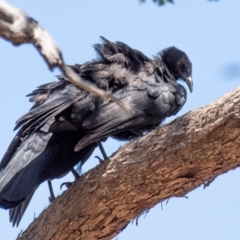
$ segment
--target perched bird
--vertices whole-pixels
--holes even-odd
[[[115,102],[104,100],[73,85],[63,76],[58,76],[59,81],[40,86],[30,94],[30,101],[36,102],[31,110],[17,121],[15,129],[20,129],[11,143],[0,163],[0,208],[10,209],[10,221],[18,225],[25,210],[34,192],[39,185],[46,180],[59,178],[66,174],[77,164],[82,165],[89,157],[97,145],[96,142],[110,136],[120,140],[127,140],[143,134],[160,124],[165,118],[176,114],[183,106],[187,98],[186,89],[175,81],[181,79],[185,81],[191,92],[193,89],[192,76],[192,65],[186,54],[174,46],[163,50],[152,59],[149,58],[142,53],[121,42],[113,43],[102,37],[102,44],[93,45],[98,54],[98,58],[82,65],[78,64],[71,67],[80,77],[111,93],[121,102],[127,103],[134,111],[128,112]]]

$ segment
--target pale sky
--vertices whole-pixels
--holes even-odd
[[[125,0],[41,1],[11,0],[9,2],[19,7],[39,22],[41,26],[48,30],[61,49],[65,60],[68,64],[81,63],[92,59],[96,56],[92,47],[93,43],[98,43],[100,34],[112,41],[122,41],[150,57],[166,47],[174,45],[187,53],[193,65],[194,92],[188,95],[188,101],[178,115],[178,117],[191,110],[212,102],[224,94],[238,87],[240,82],[240,48],[239,44],[240,36],[239,26],[240,18],[239,12],[240,6],[240,0],[221,0],[214,2],[203,0],[175,0],[175,4],[167,4],[161,8],[149,0],[142,5],[136,0]],[[156,206],[145,216],[140,217],[137,227],[135,223],[129,225],[124,231],[117,236],[119,240],[141,240],[150,239],[154,240],[163,239],[172,240],[179,239],[190,240],[227,239],[236,240],[240,239],[240,171],[236,169],[217,178],[207,189],[203,190],[202,186],[188,194],[188,199],[182,198],[173,198],[166,204]],[[0,130],[1,134],[0,157],[4,154],[11,140],[15,134],[13,130],[15,121],[29,109],[31,104],[25,96],[39,85],[56,80],[55,76],[59,71],[50,72],[46,65],[33,46],[29,45],[15,47],[0,38],[0,59],[1,97],[0,105],[1,119]],[[8,218],[8,211],[0,209],[0,240],[14,240],[21,229],[26,228],[33,218],[39,214],[48,203],[49,193],[45,182],[37,191],[18,228],[12,228]],[[104,145],[109,155],[124,143],[113,141],[108,141]],[[84,172],[98,163],[94,156],[100,154],[96,152],[88,161],[83,170]],[[59,188],[64,179],[54,181],[54,188],[56,195],[61,193]],[[68,180],[73,178],[69,175]]]

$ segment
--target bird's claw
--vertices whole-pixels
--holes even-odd
[[[99,161],[99,164],[101,164],[105,161],[98,156],[95,156],[95,159],[96,157]]]
[[[61,190],[63,186],[66,186],[67,189],[71,187],[72,183],[73,182],[65,182],[61,184],[60,189]]]

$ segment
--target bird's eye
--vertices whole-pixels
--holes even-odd
[[[182,70],[182,71],[185,70],[185,66],[180,60],[178,63],[178,68]]]
[[[178,61],[178,67],[181,67],[183,65],[181,61]]]

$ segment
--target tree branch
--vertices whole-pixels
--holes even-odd
[[[0,0],[0,36],[17,46],[24,43],[32,43],[43,57],[46,62],[51,70],[55,67],[61,65],[63,62],[62,56],[60,51],[53,39],[50,36],[47,31],[40,27],[34,19],[30,17],[19,9],[9,4],[3,0]]]
[[[19,9],[9,4],[3,0],[0,0],[0,37],[11,42],[16,46],[25,43],[32,43],[36,48],[44,59],[51,70],[55,67],[59,67],[59,68],[71,83],[78,87],[94,94],[102,98],[109,99],[115,102],[120,105],[131,113],[132,109],[129,105],[121,103],[114,97],[109,93],[101,89],[90,83],[85,81],[80,77],[69,67],[65,64],[62,56],[61,52],[55,42],[48,33],[47,31],[40,27],[34,19],[30,17]]]
[[[71,188],[55,200],[29,227],[19,239],[30,240],[36,239],[40,240],[87,239],[111,239],[129,223],[131,219],[135,218],[144,211],[154,206],[158,203],[172,197],[180,197],[185,195],[189,192],[219,175],[240,166],[240,150],[239,146],[240,138],[240,116],[239,112],[240,106],[240,87],[234,91],[223,96],[215,102],[193,111],[163,126],[156,129],[145,136],[125,145],[108,160],[88,172],[73,184]]]

